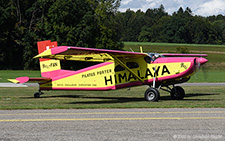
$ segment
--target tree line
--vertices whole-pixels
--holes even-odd
[[[117,20],[120,24],[121,36],[120,40],[125,41],[148,42],[156,42],[177,43],[200,44],[225,44],[225,16],[221,15],[215,15],[207,17],[197,16],[192,13],[191,9],[187,7],[184,11],[181,6],[177,11],[170,15],[166,12],[162,4],[159,8],[149,9],[145,13],[140,10],[135,12],[128,9],[126,12],[117,14]]]
[[[205,17],[193,15],[191,9],[187,7],[186,9],[180,8],[171,15],[167,13],[162,4],[159,8],[149,9],[145,12],[139,10],[135,12],[129,9],[125,12],[119,12],[118,10],[121,0],[70,0],[66,1],[62,0],[4,0],[0,2],[0,69],[39,69],[38,60],[33,58],[37,53],[37,49],[36,45],[37,41],[48,40],[57,41],[59,45],[78,46],[96,48],[114,49],[121,50],[123,47],[123,41],[141,42],[155,42],[205,44],[225,44],[225,17],[221,15]]]

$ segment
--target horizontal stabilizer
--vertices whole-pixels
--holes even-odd
[[[21,83],[32,82],[36,82],[38,83],[43,82],[47,82],[52,80],[49,78],[35,78],[23,77],[19,77],[15,79],[8,79],[8,81],[10,81],[14,83]]]

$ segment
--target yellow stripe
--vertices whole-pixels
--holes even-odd
[[[225,113],[225,111],[190,111],[188,112],[98,112],[82,113],[26,113],[10,114],[0,114],[0,116],[9,115],[90,115],[105,114],[119,114],[117,115],[121,114],[123,115],[126,114],[183,114],[187,113],[200,114],[204,113],[208,114],[213,113]]]
[[[225,119],[225,117],[151,117],[147,118],[83,118],[67,119],[8,119],[0,120],[0,122],[21,122],[38,121],[103,121],[110,120],[108,121],[113,120],[181,120],[198,119],[202,120],[207,119]]]

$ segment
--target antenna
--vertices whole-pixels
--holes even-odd
[[[140,48],[140,52],[143,53],[143,50],[141,45]]]
[[[133,52],[135,52],[131,49],[133,48],[128,48]]]

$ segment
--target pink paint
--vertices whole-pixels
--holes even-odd
[[[60,70],[56,70],[47,72],[43,72],[41,73],[42,77],[53,78],[57,77],[58,76],[65,75],[70,73],[74,73],[74,71],[67,70],[63,70],[59,69]]]
[[[189,62],[195,59],[197,57],[170,57],[172,58],[169,57],[167,58],[158,58],[152,63],[174,63],[181,62],[179,63],[185,62]]]
[[[42,76],[45,77],[52,78],[52,81],[54,81],[64,78],[74,75],[85,72],[91,70],[101,67],[112,64],[114,62],[106,62],[102,63],[92,66],[76,71],[60,70],[58,70],[47,72],[42,73]]]
[[[206,63],[207,61],[208,63],[208,60],[204,58],[198,58],[198,62],[202,65]]]
[[[29,81],[29,77],[19,77],[15,79],[18,81],[20,82],[18,83],[25,83]]]
[[[20,82],[18,83],[25,83],[29,81],[42,82],[46,82],[52,80],[48,78],[35,78],[23,77],[19,77],[15,79],[18,81]]]
[[[78,88],[74,87],[41,87],[41,86],[40,84],[40,89],[43,90],[88,90],[86,91],[93,90],[101,91],[108,90],[115,90],[116,89],[115,86],[101,87],[87,87],[89,88],[81,87],[76,87]]]
[[[52,55],[57,54],[64,52],[68,50],[68,47],[64,46],[57,46],[59,47],[55,47],[51,49],[51,53]]]

